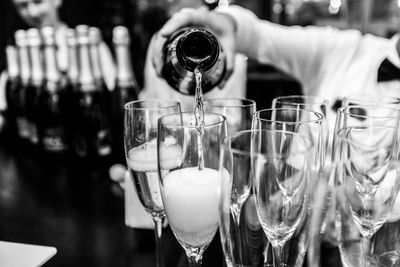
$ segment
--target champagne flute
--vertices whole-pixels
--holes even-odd
[[[310,140],[294,132],[278,130],[256,130],[252,137],[251,144],[251,163],[253,176],[253,185],[256,201],[256,210],[263,229],[267,237],[273,248],[273,259],[275,267],[287,266],[286,261],[286,254],[284,250],[285,243],[292,237],[302,220],[307,209],[307,187],[309,175],[312,144]]]
[[[336,152],[336,161],[338,165],[338,189],[340,205],[340,228],[341,234],[345,240],[347,234],[355,231],[349,231],[349,221],[344,219],[351,218],[362,237],[360,251],[359,253],[350,252],[347,257],[341,257],[346,264],[356,264],[363,267],[376,264],[371,254],[370,243],[372,237],[382,226],[386,221],[392,208],[400,188],[400,178],[398,174],[398,127],[375,125],[372,120],[369,125],[347,127],[343,128],[337,132],[335,137],[337,140],[335,148]],[[348,245],[342,240],[340,247],[341,252],[346,249]]]
[[[171,228],[178,241],[185,250],[190,266],[201,266],[203,253],[211,242],[218,228],[218,211],[220,183],[222,178],[229,174],[225,171],[220,170],[220,160],[221,140],[227,136],[226,118],[222,115],[211,113],[204,113],[204,123],[198,126],[193,111],[162,116],[158,121],[157,158],[162,199],[168,220]],[[222,177],[221,172],[227,174]]]
[[[272,108],[292,108],[309,110],[317,112],[324,116],[322,131],[322,148],[321,153],[325,160],[321,170],[314,175],[319,178],[315,180],[317,189],[313,191],[313,207],[310,212],[309,231],[309,236],[304,241],[308,243],[308,264],[311,266],[319,264],[320,248],[323,243],[333,244],[337,244],[336,239],[334,223],[335,212],[332,186],[333,182],[328,180],[330,178],[331,154],[331,150],[332,138],[330,134],[335,124],[329,124],[330,121],[328,117],[330,114],[328,113],[329,103],[327,99],[318,96],[302,95],[290,95],[275,98],[272,103]],[[300,256],[299,266],[303,264]]]
[[[228,267],[241,266],[264,266],[264,252],[266,243],[266,239],[256,213],[254,194],[251,189],[252,182],[250,144],[252,135],[254,131],[247,130],[233,133],[226,138],[223,143],[223,151],[221,161],[222,165],[228,172],[231,179],[229,183],[225,182],[221,183],[220,216],[220,235],[226,263]]]
[[[157,120],[160,116],[176,112],[180,112],[180,106],[179,102],[162,100],[139,100],[126,103],[124,107],[125,111],[124,126],[124,141],[126,160],[131,177],[136,185],[138,192],[139,198],[146,211],[151,215],[155,224],[156,256],[156,261],[157,267],[164,266],[163,262],[161,248],[161,243],[162,227],[165,216],[165,212],[160,193],[158,180],[156,154]]]
[[[327,189],[326,182],[321,179],[316,179],[321,176],[320,171],[324,163],[324,144],[326,143],[324,139],[325,119],[323,114],[313,111],[296,108],[281,108],[260,110],[254,114],[253,123],[253,127],[264,129],[283,130],[300,133],[308,137],[313,142],[312,154],[313,166],[312,168],[311,183],[318,185],[318,190],[314,190],[310,189],[309,193],[310,197],[307,204],[309,207],[293,237],[287,244],[290,256],[287,263],[291,266],[302,266],[304,261],[304,257],[310,242],[311,236],[318,236],[322,223],[321,219],[313,220],[311,214],[318,210],[324,218],[327,211],[327,203],[325,199]],[[313,261],[318,261],[319,250],[317,252],[319,242],[315,241],[314,245],[316,252]],[[314,205],[313,198],[324,199]]]
[[[249,99],[235,98],[216,98],[214,99],[207,99],[204,103],[204,108],[206,112],[211,112],[224,115],[226,117],[228,133],[234,133],[241,130],[247,130],[251,129],[252,117],[256,110],[256,105],[255,101]],[[241,209],[249,194],[250,187],[244,186],[248,184],[248,181],[244,181],[233,179],[232,205],[231,207],[235,222],[239,224]],[[235,141],[234,144],[244,146],[249,145],[244,143],[245,137],[239,138],[240,137],[231,139],[231,141]],[[248,193],[244,194],[243,195],[243,190]],[[239,182],[241,184],[235,184]]]
[[[399,117],[400,119],[398,110],[383,104],[377,105],[352,105],[339,108],[336,120],[334,141],[333,146],[333,162],[340,162],[340,138],[337,137],[337,134],[344,129],[355,127],[361,128],[376,127],[390,127],[394,129],[398,127]],[[340,171],[335,171],[335,185],[337,193],[337,210],[338,218],[337,222],[339,237],[339,249],[342,260],[345,266],[350,266],[360,263],[360,254],[362,237],[352,217],[351,212],[348,207],[343,191],[343,179],[341,178]],[[336,163],[335,164],[340,167],[340,164]]]

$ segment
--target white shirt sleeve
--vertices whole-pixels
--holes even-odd
[[[338,53],[343,57],[343,53],[350,55],[356,51],[359,41],[363,39],[359,31],[353,30],[340,31],[330,27],[319,27],[311,26],[307,27],[278,25],[267,21],[258,19],[252,12],[243,8],[236,6],[229,6],[231,7],[218,9],[219,11],[230,15],[236,20],[237,32],[237,51],[242,53],[259,62],[265,64],[270,64],[295,77],[302,83],[313,83],[313,80],[317,80],[323,73],[325,65],[331,57]]]

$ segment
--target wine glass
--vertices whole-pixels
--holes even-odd
[[[353,105],[339,108],[336,120],[333,150],[333,158],[334,162],[340,161],[340,138],[337,138],[337,134],[344,129],[354,127],[365,128],[372,127],[390,127],[394,129],[398,128],[399,114],[398,110],[385,105]],[[342,180],[340,177],[340,172],[336,171],[335,178],[335,185],[338,196],[336,199],[338,203],[337,208],[338,219],[337,221],[339,237],[339,249],[342,260],[345,265],[359,264],[359,259],[361,247],[361,242],[362,237],[351,215],[351,211],[346,206],[345,197],[340,193],[342,189]]]
[[[337,140],[335,144],[335,158],[338,170],[337,176],[338,182],[337,188],[339,205],[339,226],[341,237],[340,248],[342,259],[346,265],[369,266],[377,265],[371,253],[370,240],[386,221],[392,208],[400,189],[400,178],[398,174],[398,127],[377,125],[371,120],[369,125],[353,126],[340,129],[335,136]],[[356,234],[351,223],[352,221],[362,237],[360,247],[354,246],[355,242],[348,242],[350,234]]]
[[[286,261],[287,253],[284,253],[284,247],[286,242],[291,239],[296,230],[300,225],[305,215],[307,208],[307,185],[309,180],[310,168],[312,153],[312,142],[307,138],[297,133],[281,130],[256,130],[252,136],[251,145],[251,162],[253,177],[253,186],[256,202],[256,210],[263,229],[273,249],[273,259],[275,267],[287,266]]]
[[[229,183],[225,182],[221,183],[220,216],[220,235],[226,263],[228,267],[241,266],[264,266],[264,252],[266,243],[266,239],[256,213],[255,204],[255,196],[251,189],[252,181],[250,147],[253,131],[248,130],[232,133],[223,141],[223,150],[221,162],[223,164],[223,168],[227,170],[231,179]]]
[[[165,212],[160,193],[157,171],[157,163],[156,158],[157,152],[156,148],[157,126],[157,120],[160,116],[181,111],[179,102],[162,100],[139,100],[126,103],[124,107],[125,112],[124,123],[124,141],[126,160],[129,171],[138,191],[139,198],[146,211],[152,216],[155,224],[156,256],[156,263],[158,267],[163,266],[161,247],[161,243],[162,227],[165,216]]]
[[[325,145],[324,134],[325,119],[322,114],[317,112],[295,108],[279,108],[275,109],[269,109],[261,110],[255,113],[253,119],[253,129],[264,129],[283,130],[300,133],[308,137],[311,141],[313,145],[311,153],[313,162],[311,169],[312,173],[310,182],[316,186],[308,191],[309,197],[307,204],[309,207],[293,237],[287,244],[290,256],[287,263],[291,266],[302,266],[304,259],[310,240],[310,235],[314,236],[319,234],[319,230],[322,226],[322,221],[320,217],[315,223],[314,221],[311,230],[311,212],[318,210],[324,217],[327,212],[328,205],[325,199],[327,188],[327,182],[321,182],[322,179],[317,179],[323,175],[319,172],[324,164],[324,143]],[[313,198],[323,199],[315,204],[313,204]],[[315,249],[319,248],[315,244]],[[316,252],[317,257],[320,252]]]
[[[256,105],[255,101],[249,99],[235,98],[216,98],[212,99],[206,99],[204,102],[204,111],[209,112],[216,113],[224,115],[227,119],[228,133],[233,133],[237,131],[245,130],[249,130],[251,127],[252,117],[256,110]]]
[[[157,141],[159,176],[162,200],[171,229],[186,253],[190,266],[201,266],[203,253],[213,238],[218,228],[218,216],[219,194],[221,179],[229,174],[225,171],[220,170],[221,142],[227,135],[226,119],[223,115],[211,113],[204,113],[204,123],[198,126],[193,111],[162,116],[158,121],[158,137]],[[221,172],[227,174],[221,177]],[[226,181],[230,180],[227,176]]]

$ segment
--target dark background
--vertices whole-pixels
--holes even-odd
[[[124,25],[128,27],[131,32],[132,38],[132,47],[131,51],[134,68],[139,84],[142,85],[143,81],[143,70],[145,57],[148,44],[153,33],[157,31],[165,22],[169,16],[166,12],[166,0],[64,0],[63,4],[60,11],[62,20],[70,27],[74,27],[79,24],[86,24],[99,27],[102,31],[105,42],[111,47],[111,37],[113,27],[117,25]],[[300,94],[300,85],[288,76],[281,73],[269,66],[263,66],[259,65],[254,62],[249,62],[248,89],[248,98],[257,99],[257,104],[259,109],[269,107],[271,100],[278,95],[287,94]],[[13,34],[17,29],[26,27],[14,10],[11,0],[0,0],[0,71],[5,68],[5,61],[4,48],[8,41],[12,40]],[[261,18],[267,19],[271,19],[272,1],[268,0],[238,0],[236,1],[229,1],[243,6],[252,10]],[[181,5],[186,2],[180,0],[174,0],[169,2]],[[280,23],[284,24],[288,24],[285,16],[281,16]]]

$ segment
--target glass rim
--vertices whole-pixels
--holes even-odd
[[[286,95],[288,96],[283,96],[275,97],[273,100],[273,102],[285,103],[283,100],[299,98],[303,99],[316,100],[309,103],[299,103],[287,102],[287,104],[300,105],[309,105],[322,104],[327,105],[329,104],[329,100],[325,98],[319,96],[309,95]]]
[[[382,119],[389,118],[387,119],[393,118],[391,119],[400,118],[399,109],[397,109],[382,105],[362,104],[360,105],[352,105],[341,107],[336,111],[341,114],[350,115],[354,117],[360,118],[364,118],[366,119],[371,118]],[[349,109],[356,108],[362,109],[363,108],[367,108],[370,107],[375,107],[380,109],[384,109],[393,111],[394,113],[398,113],[398,115],[385,116],[367,115],[354,114],[350,113]]]
[[[140,100],[136,100],[130,101],[124,104],[124,110],[128,110],[126,111],[133,110],[158,110],[172,108],[176,107],[180,107],[180,103],[179,101],[171,100],[151,99],[144,99]],[[166,104],[159,107],[141,107],[137,106],[137,108],[135,105],[140,103],[153,103]]]
[[[313,144],[313,142],[307,137],[301,134],[289,131],[284,130],[280,130],[256,129],[257,130],[252,130],[250,131],[260,132],[279,133],[289,134],[290,135],[299,137],[302,141],[305,147],[301,150],[298,151],[294,153],[293,151],[288,151],[284,153],[280,153],[281,155],[290,156],[295,156],[299,154],[305,153],[307,154],[312,152]],[[255,152],[257,153],[252,153],[252,154],[265,156],[261,155],[265,153]],[[273,158],[277,157],[279,156],[273,156],[275,157]],[[269,158],[271,157],[266,157]]]
[[[256,102],[254,100],[245,98],[213,98],[207,99],[207,97],[204,101],[204,105],[205,103],[206,105],[207,101],[221,100],[219,101],[225,100],[229,101],[234,100],[238,100],[240,101],[244,104],[226,105],[221,104],[213,105],[210,106],[214,107],[245,107],[256,106]],[[244,103],[243,102],[245,102],[247,103]]]
[[[393,96],[389,95],[390,96],[386,95],[368,94],[351,94],[353,95],[348,95],[343,98],[343,102],[344,100],[351,101],[358,101],[354,98],[361,98],[365,97],[368,98],[379,97],[379,101],[366,101],[369,103],[365,104],[366,105],[370,105],[369,104],[373,105],[373,103],[381,104],[385,105],[386,104],[390,105],[393,104],[400,104],[400,98],[398,97]],[[384,103],[384,101],[380,101],[382,99],[393,100],[393,102],[389,103]],[[358,105],[364,105],[364,104],[355,104]]]
[[[235,132],[231,134],[229,134],[225,137],[222,143],[225,146],[230,148],[230,150],[236,154],[247,156],[251,156],[252,152],[250,150],[249,152],[238,149],[232,149],[231,144],[232,138],[238,137],[244,134],[251,134],[257,132],[271,132],[269,133],[275,132],[289,134],[293,136],[297,136],[301,139],[303,139],[303,143],[307,146],[304,150],[305,151],[298,152],[300,153],[309,151],[312,147],[313,146],[313,142],[307,137],[299,133],[283,130],[260,129],[259,129],[249,129],[247,130],[243,130]],[[259,154],[261,153],[257,153],[255,154]]]
[[[323,114],[315,111],[306,109],[288,108],[270,108],[268,109],[264,109],[257,111],[253,114],[253,118],[255,118],[261,121],[266,122],[272,122],[284,124],[293,124],[314,123],[323,123],[323,119],[326,117]],[[260,113],[264,112],[281,111],[285,111],[285,110],[305,112],[316,115],[318,119],[313,119],[295,122],[285,121],[276,120],[261,118],[259,116]]]
[[[220,117],[221,119],[220,121],[208,124],[204,123],[204,128],[207,128],[219,125],[226,123],[226,116],[225,116],[221,114],[210,112],[204,112],[204,116],[209,115],[213,115],[217,117]],[[183,116],[181,115],[189,114],[194,117],[195,116],[193,112],[194,111],[186,111],[182,112],[178,112],[167,114],[164,115],[158,118],[157,123],[160,126],[167,117],[173,117],[179,115]],[[192,129],[196,128],[199,126],[193,125],[171,124],[164,124],[162,125],[166,128],[175,128]]]
[[[371,149],[375,150],[376,148],[376,146],[367,146],[367,147],[364,145],[356,143],[348,138],[344,136],[341,134],[340,133],[350,129],[364,129],[377,128],[381,128],[392,129],[393,131],[394,137],[397,135],[395,135],[398,131],[397,127],[381,125],[376,125],[378,126],[351,126],[343,128],[336,132],[335,135],[336,136],[342,141],[355,146],[357,147],[361,147],[362,146],[364,151],[366,148],[370,148],[367,150],[371,150]]]

